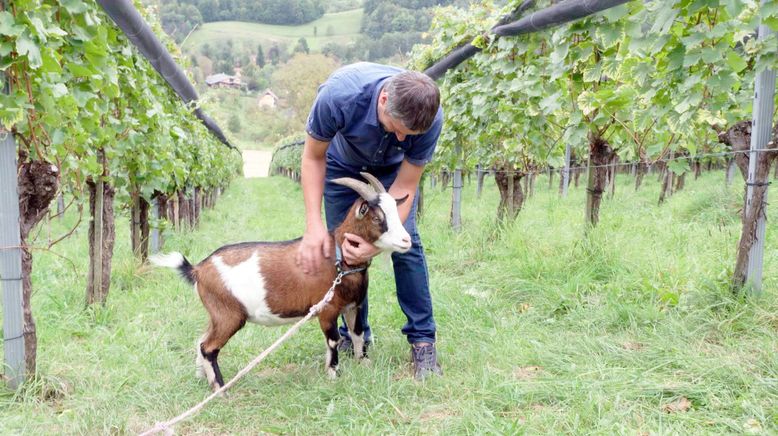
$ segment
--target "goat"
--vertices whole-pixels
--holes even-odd
[[[210,318],[206,332],[196,343],[196,376],[206,376],[209,384],[215,391],[225,384],[217,362],[218,354],[231,337],[245,325],[246,321],[268,326],[292,323],[304,317],[312,306],[321,300],[338,275],[338,268],[335,263],[327,263],[315,273],[307,275],[296,265],[295,258],[301,238],[289,241],[275,242],[246,242],[222,246],[194,267],[181,253],[151,256],[150,261],[156,265],[177,269],[186,280],[193,284]],[[337,243],[344,240],[344,233],[356,234],[385,252],[407,252],[411,247],[411,240],[400,219],[397,207],[408,199],[408,195],[396,200],[388,194],[379,180],[367,173],[360,173],[370,184],[350,178],[333,179],[333,182],[353,189],[360,194],[341,225],[330,233],[333,259]],[[330,303],[317,315],[325,338],[326,347],[325,370],[330,378],[337,377],[339,333],[337,327],[337,317],[343,313],[353,344],[355,357],[360,361],[367,357],[364,348],[364,329],[355,314],[367,295],[368,283],[367,264],[342,266],[359,271],[343,276]]]

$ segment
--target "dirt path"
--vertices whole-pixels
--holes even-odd
[[[244,178],[267,177],[272,156],[272,152],[268,151],[254,150],[243,150],[242,153],[244,165],[243,168]]]

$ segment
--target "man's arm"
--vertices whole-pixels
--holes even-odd
[[[330,248],[330,241],[328,231],[321,218],[321,209],[326,169],[326,153],[329,143],[315,139],[307,134],[301,161],[301,183],[303,191],[306,217],[306,229],[296,257],[296,262],[306,274],[318,272],[324,258],[329,258]]]
[[[408,199],[402,204],[398,206],[398,212],[401,220],[404,224],[410,213],[418,186],[424,169],[424,165],[416,165],[404,160],[401,165],[396,178],[391,187],[389,188],[388,193],[398,199],[408,195]],[[349,264],[360,264],[368,261],[380,252],[373,244],[369,243],[360,237],[346,232],[343,238],[350,243],[343,243],[342,248],[344,260]]]

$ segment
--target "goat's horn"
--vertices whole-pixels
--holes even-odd
[[[366,172],[360,172],[363,178],[365,178],[375,190],[378,193],[385,193],[386,190],[382,183],[375,177],[371,174]]]
[[[362,198],[368,201],[374,201],[377,197],[377,193],[367,184],[361,181],[351,178],[340,178],[331,180],[331,182],[348,187],[359,193]]]

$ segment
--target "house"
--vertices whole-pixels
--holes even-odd
[[[229,75],[222,73],[212,75],[208,76],[205,80],[207,86],[211,87],[230,88],[241,88],[243,85],[239,77]]]
[[[268,88],[265,92],[260,95],[258,102],[258,106],[261,108],[267,108],[274,109],[278,102],[279,98]]]

